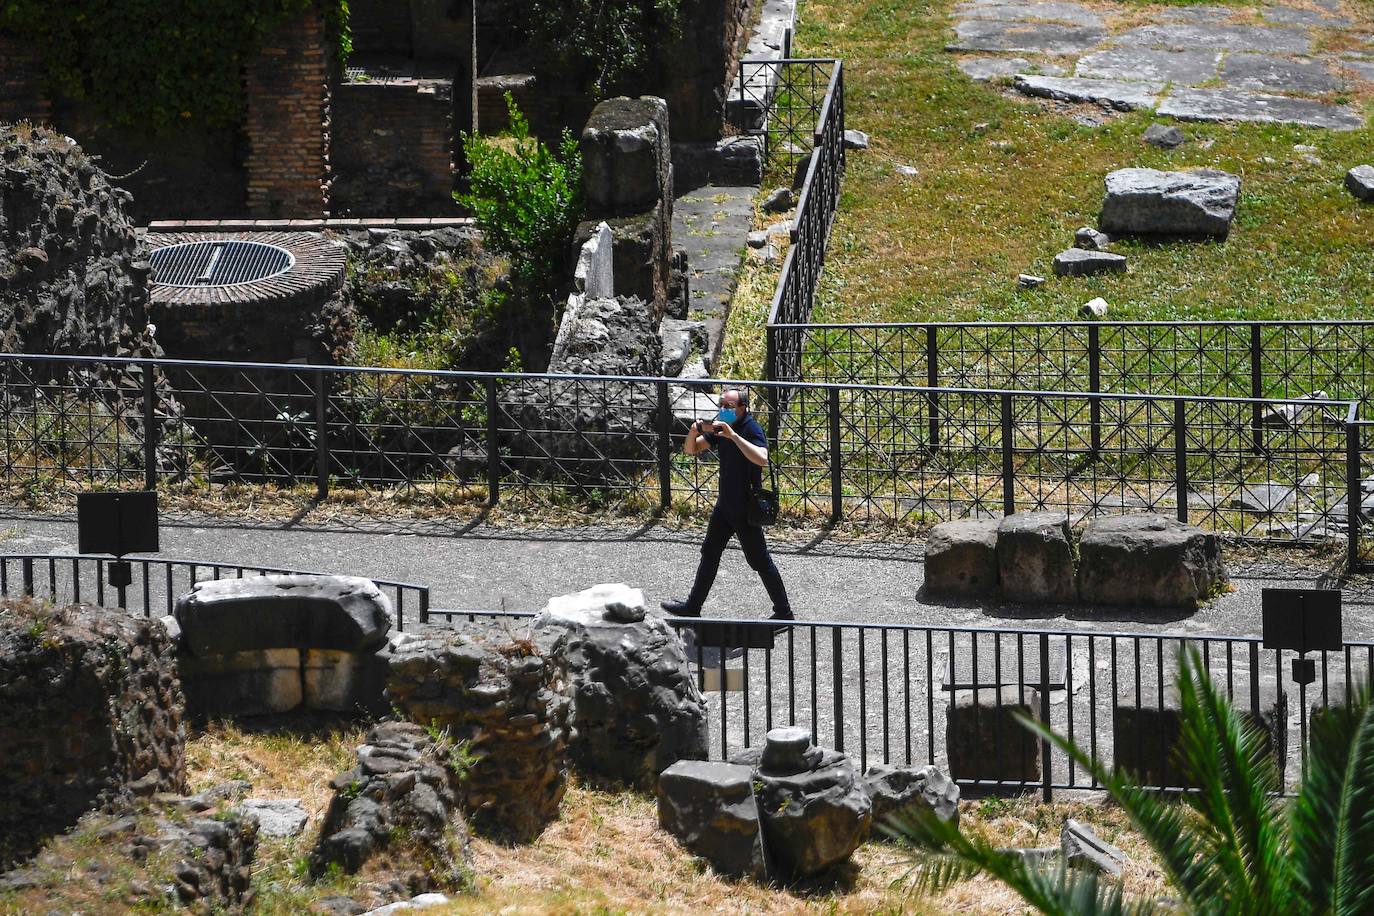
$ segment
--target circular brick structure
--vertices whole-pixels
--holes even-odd
[[[154,265],[150,310],[159,341],[170,357],[280,362],[335,362],[351,338],[351,322],[342,300],[346,262],[345,249],[311,232],[194,232],[150,233],[147,237]]]

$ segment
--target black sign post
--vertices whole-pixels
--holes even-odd
[[[1264,588],[1262,594],[1263,643],[1265,648],[1294,650],[1300,657],[1293,660],[1292,679],[1301,686],[1315,681],[1315,661],[1304,657],[1308,652],[1343,649],[1341,612],[1343,595],[1339,590],[1278,588]]]
[[[157,495],[155,491],[92,493],[77,494],[78,551],[83,554],[110,554],[116,558],[108,567],[108,583],[117,590],[119,608],[126,608],[126,591],[132,580],[132,566],[123,557],[130,553],[153,553],[159,551],[159,537],[157,511]]]

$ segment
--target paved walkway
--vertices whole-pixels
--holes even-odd
[[[753,222],[753,200],[759,188],[750,186],[730,187],[709,185],[688,191],[674,201],[674,246],[687,253],[690,298],[688,318],[704,323],[708,338],[708,349],[712,362],[719,355],[749,231]]]
[[[289,527],[254,527],[209,517],[187,517],[164,524],[162,556],[364,575],[431,586],[434,608],[537,610],[551,597],[608,581],[623,581],[644,589],[650,602],[684,594],[695,570],[700,535],[661,527],[531,530],[478,526],[461,535]],[[1263,586],[1329,584],[1326,567],[1311,558],[1274,555],[1232,564],[1235,590],[1193,616],[1153,616],[1087,609],[955,606],[926,600],[922,596],[921,541],[901,544],[840,543],[819,532],[792,534],[775,545],[775,555],[799,616],[814,620],[959,626],[1059,627],[1136,632],[1175,632],[1251,635],[1260,633],[1259,594]],[[765,616],[770,610],[763,589],[737,549],[727,553],[707,615],[742,618]],[[77,531],[72,518],[10,518],[5,521],[0,551],[11,553],[75,553]],[[1346,639],[1374,639],[1374,594],[1360,588],[1347,591]]]
[[[1374,88],[1374,26],[1348,17],[1339,0],[1314,0],[1302,7],[1271,3],[1254,6],[1189,6],[1159,11],[1143,24],[1128,6],[1030,0],[968,0],[956,6],[955,38],[947,50],[961,53],[960,68],[977,80],[1013,76],[1015,88],[1026,94],[1073,102],[1093,102],[1121,110],[1147,109],[1185,121],[1244,121],[1299,124],[1334,129],[1358,129],[1366,123],[1359,104],[1341,104],[1336,98],[1350,90]]]

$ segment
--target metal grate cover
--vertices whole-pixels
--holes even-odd
[[[285,273],[295,264],[295,258],[288,250],[277,246],[247,241],[198,241],[167,246],[153,250],[150,255],[153,282],[158,285],[187,288],[228,286],[258,281]]]

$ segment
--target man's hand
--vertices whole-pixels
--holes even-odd
[[[713,430],[714,434],[722,437],[728,440],[735,440],[736,434],[732,426],[721,421],[715,421],[713,424]]]

